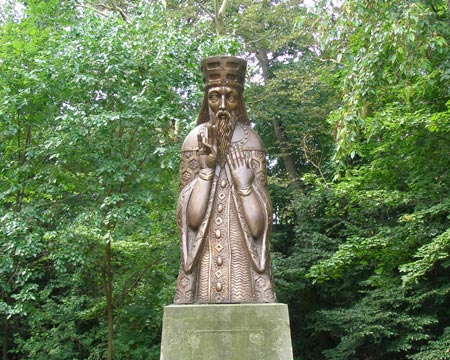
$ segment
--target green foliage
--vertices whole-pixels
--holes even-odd
[[[369,138],[374,132],[366,131],[361,134],[361,129],[371,130],[366,118],[392,104],[391,109],[395,109],[395,118],[404,115],[405,120],[423,113],[424,108],[431,113],[445,111],[445,103],[448,98],[448,82],[450,78],[450,70],[448,65],[449,47],[448,8],[444,1],[433,1],[422,0],[409,2],[369,1],[347,1],[339,8],[334,10],[338,13],[320,14],[323,18],[318,29],[322,32],[321,45],[327,50],[326,54],[338,67],[336,78],[338,86],[342,89],[342,107],[334,113],[332,119],[336,128],[336,136],[338,144],[337,156],[345,156],[359,152],[357,140]],[[391,123],[398,122],[391,117]]]
[[[417,299],[412,299],[405,296],[402,288],[393,288],[388,291],[381,290],[373,290],[369,292],[352,306],[325,311],[317,314],[323,322],[315,328],[315,332],[326,331],[333,331],[333,336],[340,338],[339,344],[331,350],[324,351],[325,359],[347,359],[357,354],[357,357],[374,358],[374,353],[377,359],[387,359],[392,358],[408,351],[415,345],[429,338],[426,328],[437,323],[435,318],[415,311],[417,307]]]
[[[200,100],[198,63],[200,57],[218,49],[233,49],[236,45],[223,40],[217,42],[202,38],[169,17],[163,7],[155,3],[142,3],[129,13],[129,23],[114,16],[100,17],[94,12],[71,2],[30,2],[26,4],[22,20],[9,17],[1,27],[0,51],[2,60],[0,145],[1,157],[1,251],[0,304],[3,345],[11,358],[93,359],[104,358],[107,340],[106,295],[110,265],[112,276],[112,301],[115,325],[114,347],[116,358],[158,358],[162,307],[171,301],[178,265],[178,243],[174,219],[177,179],[178,150],[180,142],[195,120],[195,107]]]
[[[427,345],[422,348],[420,352],[414,355],[409,357],[410,359],[417,360],[444,360],[450,358],[449,350],[450,344],[449,332],[449,328],[445,328],[444,333],[436,339],[432,341],[430,341]]]
[[[336,145],[334,160],[335,177],[332,183],[308,174],[302,177],[314,185],[306,199],[296,206],[303,219],[297,225],[297,233],[312,239],[322,239],[323,244],[313,245],[302,236],[296,237],[294,251],[285,264],[296,269],[303,292],[315,294],[313,300],[305,297],[294,306],[307,311],[301,320],[309,323],[303,346],[312,348],[320,346],[322,355],[308,349],[307,359],[402,359],[427,357],[448,358],[447,349],[439,353],[433,349],[445,348],[445,329],[448,325],[449,200],[448,152],[449,55],[447,44],[450,39],[447,4],[440,1],[389,2],[385,1],[349,1],[333,9],[329,2],[324,2],[299,19],[298,32],[316,31],[322,34],[317,40],[321,48],[320,55],[324,61],[323,75],[339,94],[341,103],[328,119],[335,130]],[[288,280],[288,288],[295,289],[285,270],[281,273]],[[302,256],[310,246],[309,256]]]
[[[163,305],[171,302],[179,260],[174,211],[177,188],[178,147],[187,132],[194,125],[202,95],[198,62],[203,56],[241,52],[249,61],[250,77],[246,91],[248,112],[268,151],[270,186],[275,212],[272,240],[274,270],[278,299],[289,304],[295,357],[305,360],[336,359],[395,360],[449,359],[450,178],[449,173],[450,92],[449,7],[443,0],[385,1],[345,0],[341,5],[325,0],[306,6],[291,0],[230,2],[224,17],[226,36],[216,37],[210,13],[214,12],[213,1],[117,2],[118,8],[109,8],[101,2],[27,1],[23,10],[14,10],[12,1],[3,4],[0,13],[0,277],[0,334],[9,359],[105,359],[108,332],[107,299],[108,289],[112,294],[115,358],[158,359]],[[299,178],[300,190],[294,187],[295,176]],[[286,171],[288,156],[294,165]]]

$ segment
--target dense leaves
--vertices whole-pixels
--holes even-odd
[[[238,52],[250,61],[246,99],[251,121],[267,145],[271,195],[275,211],[272,247],[278,299],[289,304],[295,358],[304,360],[385,359],[450,359],[450,178],[448,170],[450,166],[450,9],[444,0],[377,1],[260,1],[224,2],[202,1],[50,1],[5,2],[0,5],[0,201],[0,332],[4,359],[158,359],[163,305],[171,303],[178,264],[178,241],[174,221],[179,143],[193,126],[202,97],[198,62],[203,56]]]
[[[59,359],[74,358],[104,358],[108,343],[108,353],[114,351],[116,357],[153,358],[158,357],[162,306],[171,300],[177,266],[177,237],[173,220],[177,186],[177,152],[180,140],[195,118],[192,104],[198,102],[198,59],[204,55],[199,48],[214,50],[214,44],[191,34],[166,17],[164,9],[156,4],[141,5],[137,11],[130,13],[128,23],[112,14],[105,19],[74,2],[27,2],[20,21],[8,20],[1,28],[2,73],[1,134],[2,169],[1,197],[1,291],[2,333],[4,356]]]
[[[324,222],[331,222],[326,229],[316,225],[311,236],[326,235],[323,246],[327,243],[336,246],[303,272],[304,276],[312,280],[312,288],[318,295],[317,311],[305,316],[305,321],[311,321],[312,336],[325,337],[326,347],[321,356],[326,359],[366,359],[449,358],[445,330],[448,325],[448,280],[449,178],[447,169],[449,165],[448,112],[449,88],[449,10],[446,3],[437,1],[384,2],[346,1],[339,7],[321,4],[330,11],[325,12],[315,7],[298,24],[320,33],[318,40],[324,62],[332,75],[328,80],[340,92],[341,104],[329,117],[336,138],[335,169],[334,183],[324,183],[314,191],[327,194],[326,198],[314,196],[300,205],[301,210],[317,197],[314,208],[324,209],[318,214]],[[310,231],[310,225],[299,223],[299,232]],[[307,218],[306,223],[317,223]]]

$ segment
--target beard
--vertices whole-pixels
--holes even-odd
[[[234,129],[236,121],[236,116],[227,111],[219,111],[215,114],[213,122],[217,125],[217,146],[218,158],[219,164],[223,165],[225,161],[228,150],[231,142]]]

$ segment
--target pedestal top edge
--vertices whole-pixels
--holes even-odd
[[[182,304],[184,305],[173,304],[167,305],[163,308],[180,308],[178,309],[187,308],[217,308],[239,308],[248,307],[248,308],[277,307],[281,308],[283,307],[287,307],[287,304],[281,303],[235,303],[231,304]]]

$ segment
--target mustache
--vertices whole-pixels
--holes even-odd
[[[219,110],[215,115],[215,119],[219,119],[220,117],[224,117],[230,119],[231,117],[231,113],[226,110]]]

